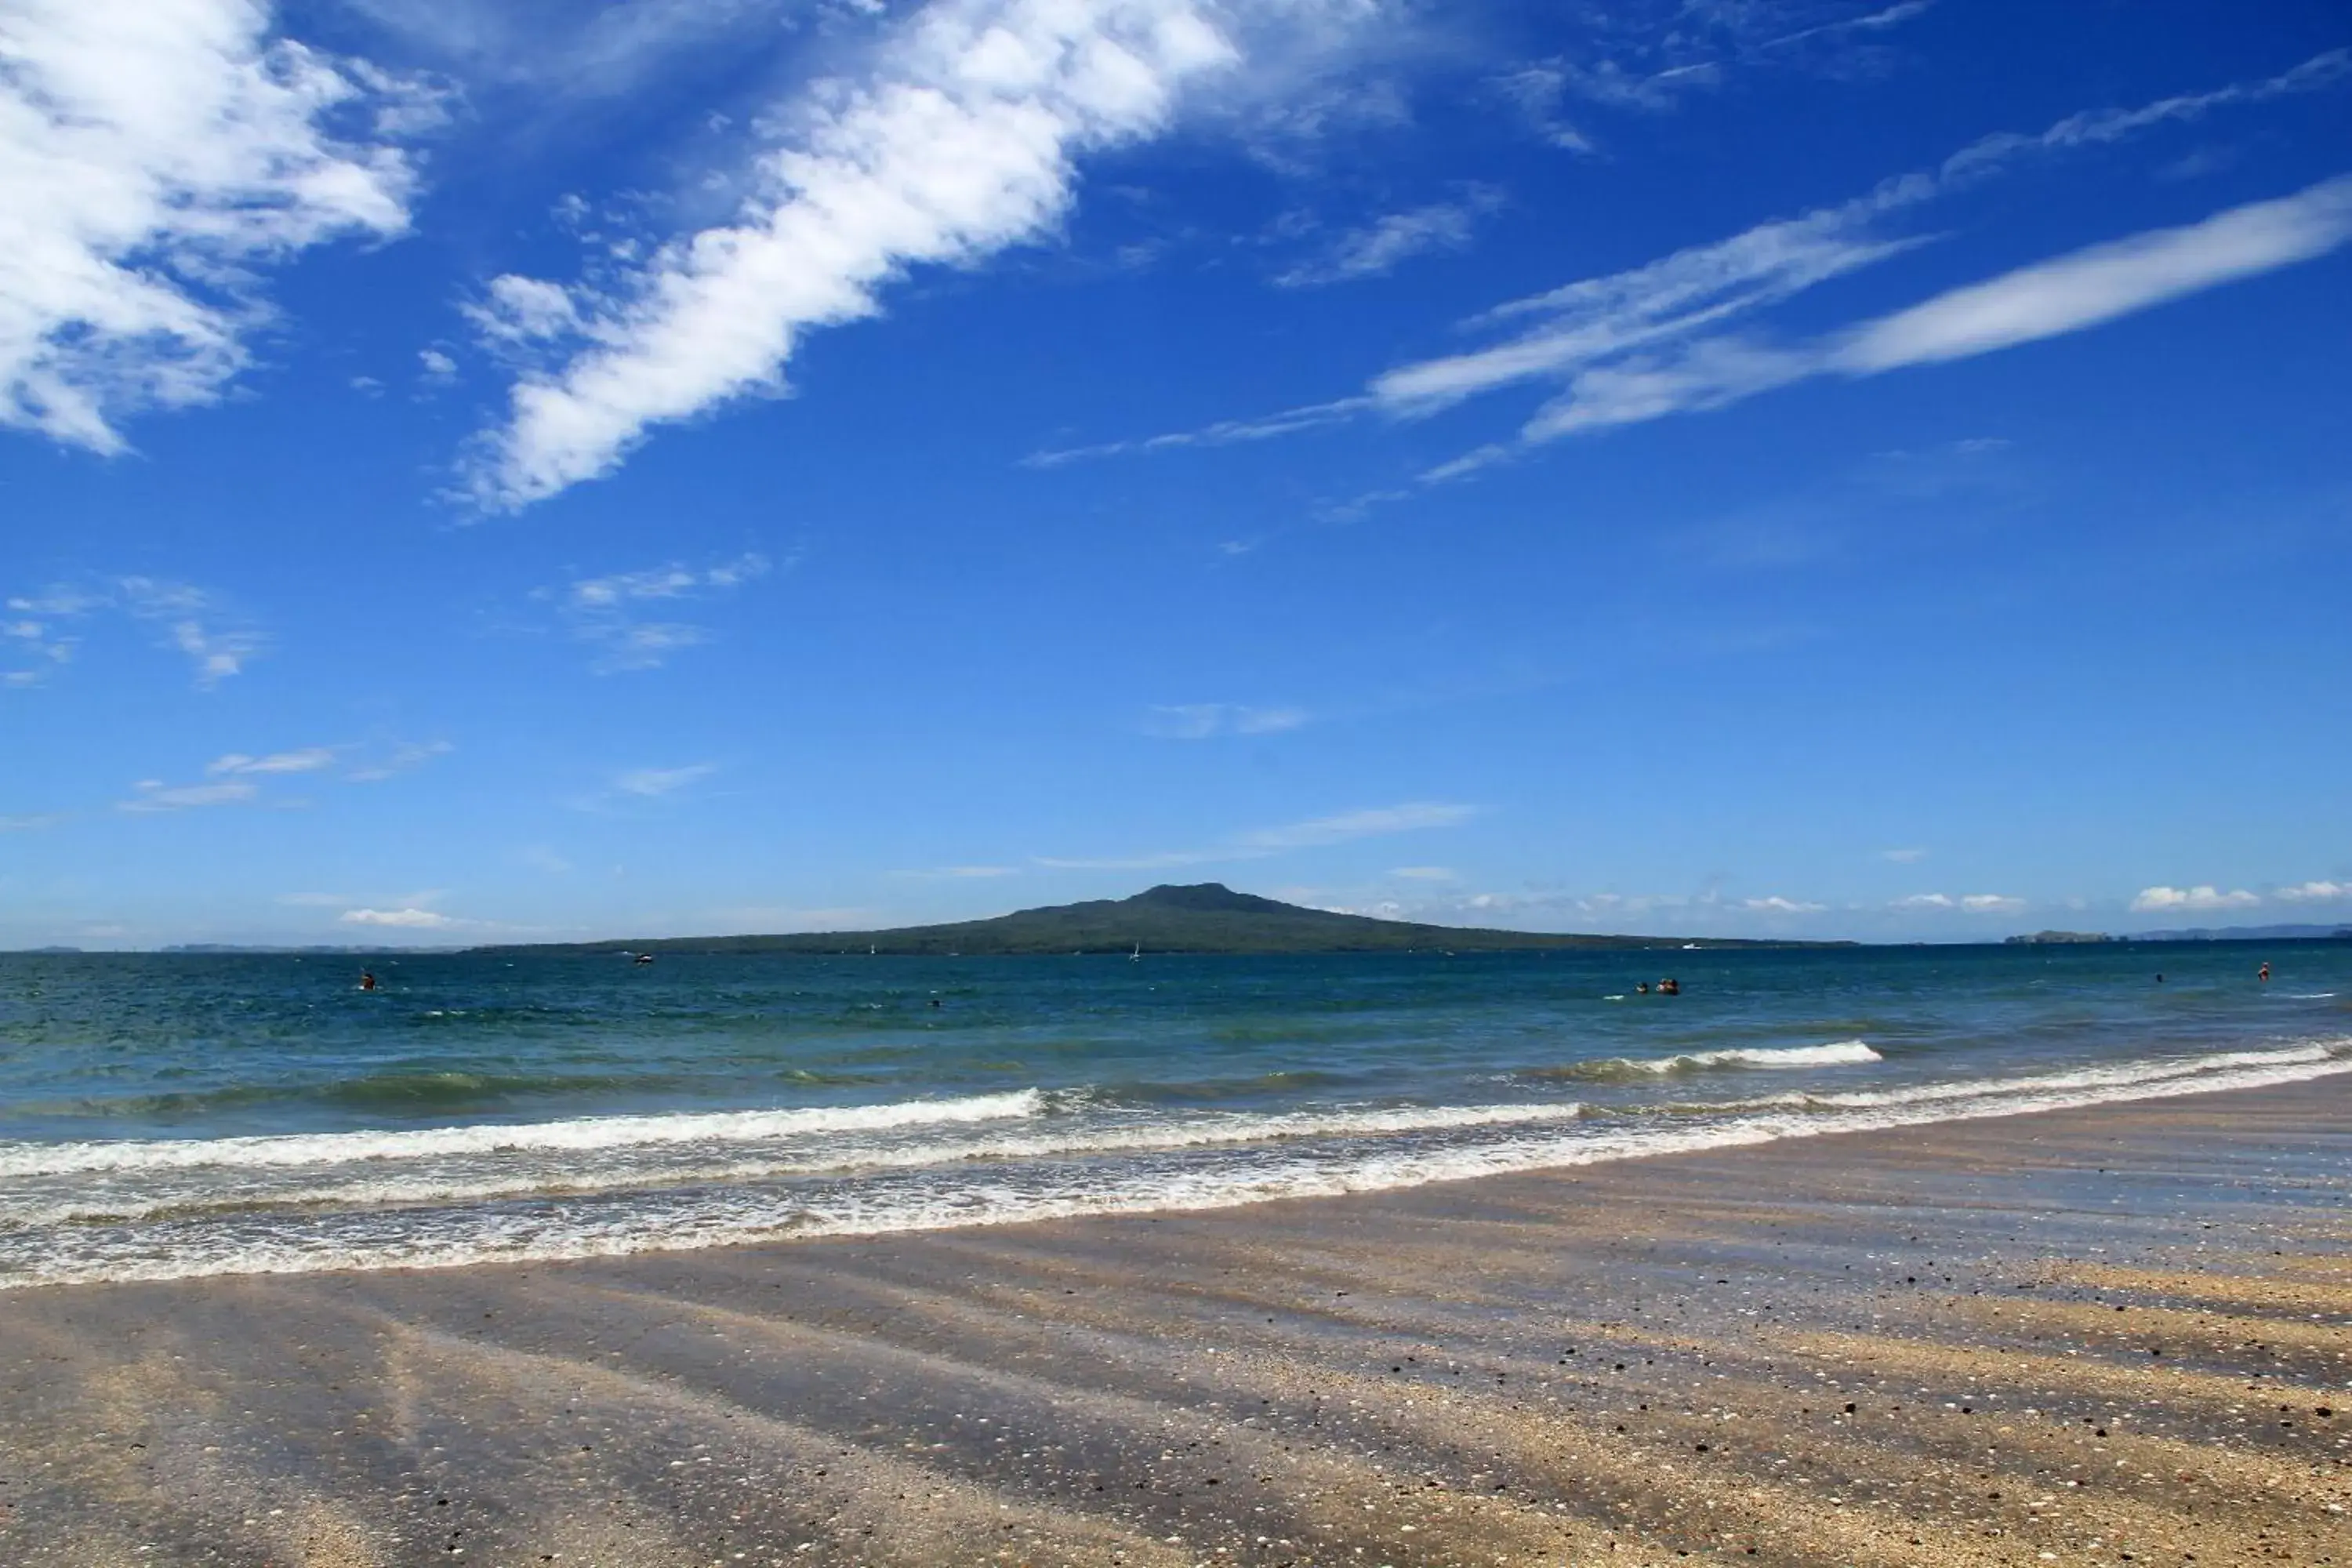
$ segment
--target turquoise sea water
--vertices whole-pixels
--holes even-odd
[[[0,954],[0,1284],[567,1257],[1370,1190],[1665,1151],[2306,1079],[2352,1069],[2352,942],[1479,955],[941,959],[669,955],[643,968],[617,956],[422,955],[369,960],[383,987],[361,993],[358,960],[325,956]],[[1672,973],[1680,996],[1640,995],[1636,983]]]

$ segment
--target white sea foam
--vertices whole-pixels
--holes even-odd
[[[1786,1047],[1735,1047],[1691,1053],[1668,1058],[1664,1062],[1642,1064],[1654,1070],[1668,1071],[1679,1068],[1731,1066],[1767,1068],[1798,1068],[1865,1064],[1884,1060],[1883,1055],[1863,1040],[1853,1039],[1812,1046]]]
[[[588,1118],[539,1123],[190,1140],[0,1143],[0,1177],[158,1168],[298,1166],[521,1151],[591,1152],[634,1146],[763,1140],[803,1134],[867,1131],[929,1124],[973,1122],[1039,1115],[1046,1107],[1042,1091],[1030,1089],[941,1100],[924,1100],[861,1106]]]
[[[201,1212],[326,1205],[448,1204],[535,1196],[566,1196],[692,1184],[740,1183],[927,1167],[1281,1143],[1301,1140],[1390,1136],[1575,1121],[1582,1111],[1575,1101],[1446,1107],[1351,1108],[1266,1114],[1212,1111],[1176,1115],[1115,1113],[1110,1120],[1055,1119],[1053,1133],[1000,1131],[950,1141],[924,1137],[940,1121],[900,1129],[898,1142],[842,1137],[776,1139],[772,1149],[755,1157],[726,1158],[727,1143],[689,1144],[648,1154],[643,1143],[560,1150],[561,1161],[514,1158],[546,1144],[507,1144],[451,1158],[366,1156],[337,1168],[311,1164],[242,1169],[234,1186],[222,1185],[216,1163],[115,1171],[94,1182],[83,1169],[64,1172],[72,1181],[24,1182],[16,1194],[0,1194],[0,1226],[35,1226],[194,1215]]]
[[[294,1226],[268,1215],[113,1226],[69,1226],[0,1235],[0,1288],[54,1283],[606,1257],[827,1235],[862,1235],[1027,1221],[1070,1215],[1218,1208],[1270,1199],[1332,1195],[1820,1135],[2285,1084],[2352,1070],[2352,1038],[2230,1053],[1876,1092],[1874,1097],[1811,1097],[1807,1110],[1765,1109],[1691,1124],[1574,1122],[1456,1124],[1453,1139],[1328,1138],[1211,1150],[1171,1149],[1108,1164],[1066,1162],[1008,1165],[981,1180],[965,1166],[835,1179],[802,1191],[759,1185],[608,1194],[576,1201],[306,1215]]]
[[[2028,1099],[2092,1090],[2152,1089],[2179,1079],[2196,1080],[2244,1068],[2291,1068],[2342,1061],[2352,1042],[2338,1040],[2271,1049],[2214,1053],[2187,1058],[2158,1058],[2000,1079],[1969,1079],[1884,1089],[1862,1089],[1807,1095],[1808,1102],[1821,1106],[1863,1108],[1927,1104],[1993,1095]]]
[[[1542,1070],[1537,1077],[1601,1079],[1676,1074],[1722,1068],[1790,1069],[1863,1065],[1884,1060],[1882,1054],[1863,1040],[1855,1039],[1808,1046],[1776,1047],[1727,1047],[1655,1058],[1607,1058]]]

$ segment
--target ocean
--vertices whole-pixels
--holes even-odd
[[[0,954],[0,1286],[573,1258],[1366,1192],[1699,1148],[2294,1081],[2352,1069],[2352,942],[1326,956],[949,958],[551,955]],[[1636,989],[1672,974],[1678,996]]]

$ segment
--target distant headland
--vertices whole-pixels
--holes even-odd
[[[1212,884],[1157,886],[1132,897],[1037,908],[985,920],[877,931],[656,939],[528,945],[528,951],[745,953],[956,955],[963,956],[1127,952],[1234,954],[1591,950],[1728,949],[1853,946],[1849,942],[1812,942],[1657,936],[1544,933],[1454,927],[1392,921],[1308,909]],[[520,951],[509,946],[475,951]]]

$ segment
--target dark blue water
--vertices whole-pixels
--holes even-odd
[[[2352,942],[1335,957],[916,959],[671,955],[643,968],[614,956],[422,955],[369,960],[383,986],[360,992],[358,961],[311,955],[0,955],[0,1283],[601,1253],[1365,1189],[1697,1146],[2210,1089],[2352,1070]],[[1671,973],[1681,995],[1639,993]]]

